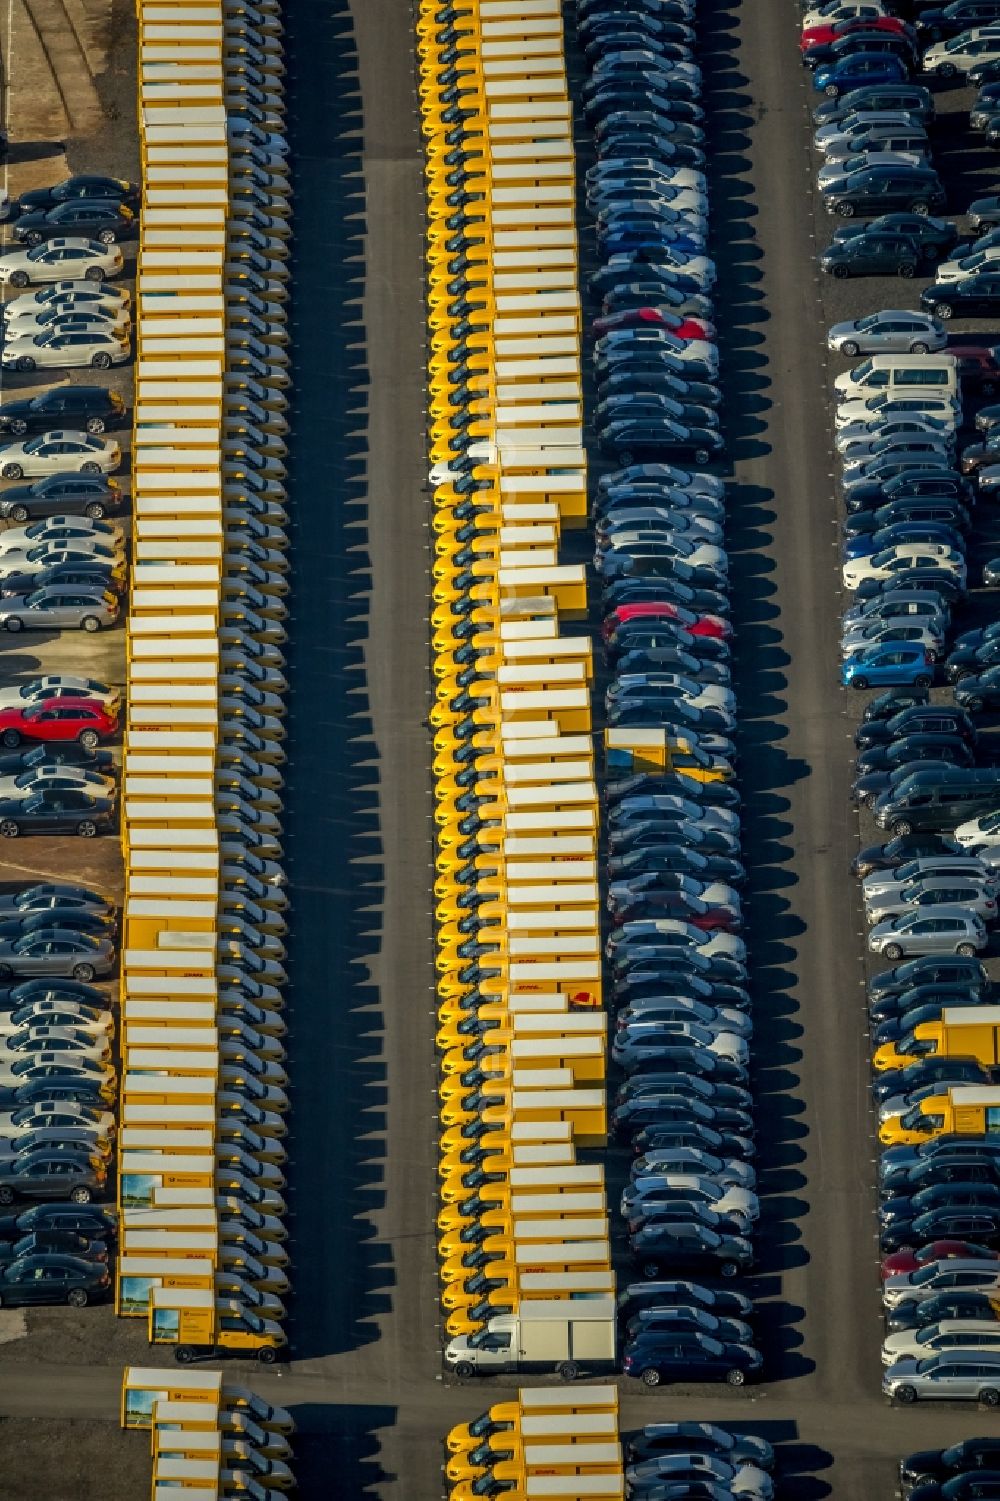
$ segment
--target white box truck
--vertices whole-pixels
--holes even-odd
[[[604,1296],[551,1300],[522,1299],[517,1313],[495,1315],[477,1334],[453,1338],[444,1349],[445,1367],[461,1376],[539,1369],[554,1371],[565,1380],[574,1380],[584,1367],[590,1372],[597,1368],[614,1367],[616,1356],[616,1332],[615,1299]]]

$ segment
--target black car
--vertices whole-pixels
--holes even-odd
[[[916,19],[917,32],[922,44],[928,44],[957,35],[968,28],[987,26],[1000,21],[1000,0],[954,0],[943,7],[932,6],[918,12]]]
[[[66,1232],[75,1233],[106,1242],[115,1238],[117,1231],[117,1224],[113,1211],[97,1205],[78,1205],[70,1203],[40,1203],[21,1211],[0,1216],[0,1240],[14,1240],[31,1233],[48,1232]]]
[[[965,533],[971,527],[971,518],[963,502],[958,499],[947,500],[939,497],[912,496],[900,498],[880,506],[863,508],[849,513],[842,529],[845,538],[872,534],[897,522],[914,521],[938,522]]]
[[[916,245],[922,257],[937,261],[950,252],[958,242],[958,230],[950,221],[932,216],[902,212],[886,213],[871,220],[865,226],[847,225],[837,227],[833,232],[832,243],[841,244],[860,235],[883,234],[902,237]]]
[[[887,1332],[898,1332],[923,1328],[929,1324],[949,1319],[989,1320],[998,1318],[998,1304],[983,1293],[952,1291],[938,1294],[928,1299],[905,1299],[885,1312]]]
[[[957,1148],[954,1152],[940,1153],[936,1156],[898,1165],[880,1173],[879,1190],[881,1194],[912,1194],[930,1186],[952,1182],[1000,1184],[1000,1157],[996,1154],[980,1154],[971,1149],[964,1152]],[[911,1070],[893,1070],[887,1072],[895,1074],[912,1072],[919,1066],[915,1064]],[[947,1060],[924,1060],[942,1063]],[[881,1075],[876,1083],[881,1083]]]
[[[62,765],[77,766],[108,774],[114,767],[114,758],[108,749],[89,749],[76,741],[37,744],[12,751],[0,751],[0,777],[15,776],[21,772],[42,766]]]
[[[32,574],[12,572],[0,575],[0,596],[29,594],[34,590],[56,585],[78,587],[82,591],[91,591],[123,593],[126,585],[125,572],[115,573],[108,564],[80,562],[60,562]]]
[[[994,195],[975,200],[970,204],[967,211],[972,230],[979,231],[1000,227],[1000,195]]]
[[[626,463],[631,462],[634,454],[669,453],[692,458],[697,463],[705,463],[722,452],[725,445],[721,434],[713,428],[676,423],[665,418],[647,417],[612,421],[599,433],[600,448]]]
[[[860,86],[836,98],[826,99],[813,110],[813,118],[817,126],[842,121],[857,112],[904,111],[926,123],[934,119],[934,100],[927,88],[913,82],[887,82]]]
[[[119,393],[100,386],[66,384],[47,390],[32,398],[6,402],[0,409],[0,431],[18,436],[35,431],[46,431],[65,427],[100,435],[106,428],[121,425],[127,406]]]
[[[959,280],[932,284],[921,291],[920,302],[924,310],[943,320],[948,320],[954,316],[995,318],[1000,312],[1000,272],[985,270]]]
[[[831,244],[820,256],[820,267],[825,272],[839,278],[857,275],[897,275],[908,278],[915,275],[921,259],[920,250],[916,243],[905,236],[882,231],[861,233]]]
[[[734,1465],[747,1464],[770,1471],[774,1463],[774,1451],[768,1441],[753,1434],[742,1434],[718,1428],[714,1424],[692,1421],[651,1423],[627,1437],[624,1443],[626,1461],[629,1465],[657,1457],[686,1453],[713,1454]],[[713,1307],[709,1311],[719,1315],[720,1310]]]
[[[83,174],[73,176],[54,186],[27,191],[19,196],[18,207],[20,213],[49,209],[63,203],[82,199],[130,202],[137,201],[139,194],[138,184],[109,177]]]
[[[872,977],[868,987],[870,996],[901,995],[914,986],[922,984],[961,985],[983,995],[990,993],[991,985],[985,968],[978,959],[959,956],[926,956],[900,963]]]
[[[940,210],[946,206],[946,196],[939,177],[932,168],[916,166],[885,166],[875,165],[860,169],[844,179],[821,190],[826,211],[849,218],[859,214],[874,214],[883,209],[900,209],[918,213]]]
[[[0,798],[0,837],[11,838],[24,834],[46,834],[73,833],[89,839],[111,827],[115,814],[115,798],[101,794],[95,795],[82,789],[69,788],[34,794],[27,798]]]
[[[107,1107],[98,1090],[88,1077],[72,1074],[61,1077],[49,1075],[18,1083],[14,1089],[6,1092],[2,1092],[4,1109],[11,1109],[45,1100],[78,1102],[96,1109]]]
[[[0,1306],[5,1308],[51,1304],[65,1304],[80,1307],[107,1297],[110,1285],[110,1276],[106,1264],[89,1262],[70,1256],[54,1254],[44,1255],[27,1256],[0,1269]]]
[[[957,471],[943,467],[931,466],[903,470],[889,477],[859,481],[845,488],[845,506],[851,512],[890,505],[898,500],[915,498],[954,499],[968,505],[971,499],[970,482]],[[905,587],[897,582],[892,586],[898,588]]]
[[[911,1454],[900,1463],[899,1474],[905,1492],[917,1485],[946,1481],[956,1475],[980,1469],[1000,1470],[1000,1436],[964,1440],[944,1449],[925,1450]]]
[[[983,1204],[980,1208],[973,1205],[954,1207],[943,1206],[913,1217],[894,1220],[890,1225],[884,1222],[879,1234],[880,1250],[886,1253],[926,1244],[937,1239],[973,1239],[979,1243],[993,1247],[1000,1241],[1000,1205]]]
[[[937,835],[916,834],[916,835],[897,836],[883,843],[869,845],[862,848],[852,863],[852,873],[861,877],[872,872],[890,870],[911,859],[955,852],[947,839]]]
[[[27,484],[10,486],[0,493],[0,517],[17,522],[45,518],[55,515],[84,515],[96,520],[121,508],[123,497],[120,484],[112,478],[101,475],[67,474],[49,475]]]
[[[910,1501],[991,1501],[1000,1495],[1000,1455],[993,1455],[994,1464],[973,1465],[966,1471],[936,1480],[925,1482],[909,1490]]]
[[[35,246],[47,240],[60,237],[86,238],[109,246],[136,233],[135,215],[123,202],[97,199],[79,199],[58,204],[48,210],[33,210],[20,216],[13,224],[13,233],[16,240],[29,246]]]
[[[729,1385],[740,1386],[749,1378],[759,1375],[763,1362],[759,1351],[745,1344],[724,1344],[702,1334],[664,1335],[642,1334],[625,1344],[622,1356],[622,1372],[642,1380],[646,1385],[655,1386],[664,1381],[726,1380]]]

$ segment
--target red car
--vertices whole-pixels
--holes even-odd
[[[683,607],[669,602],[654,602],[650,601],[619,606],[605,618],[602,629],[605,640],[610,639],[619,625],[629,620],[650,619],[666,619],[674,621],[692,635],[728,639],[733,632],[730,623],[719,616],[711,614],[697,615]]]
[[[15,747],[24,742],[77,741],[87,748],[93,748],[117,731],[118,721],[100,700],[60,698],[56,700],[45,700],[28,706],[0,709],[0,743],[7,747]]]
[[[917,1249],[903,1249],[887,1256],[881,1260],[881,1276],[883,1280],[894,1275],[911,1272],[930,1262],[955,1258],[982,1260],[1000,1259],[1000,1252],[974,1243],[958,1240],[943,1239],[934,1241]]]
[[[800,41],[800,50],[805,51],[809,46],[829,44],[845,36],[861,31],[886,31],[897,34],[907,34],[910,29],[897,17],[884,16],[861,19],[842,20],[833,24],[828,24],[807,28],[802,31]]]
[[[628,309],[596,318],[593,323],[594,334],[601,335],[611,331],[653,325],[666,328],[681,340],[715,340],[715,326],[708,320],[683,317],[668,310],[650,306]]]

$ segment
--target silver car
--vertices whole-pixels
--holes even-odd
[[[844,627],[841,643],[842,656],[846,658],[882,642],[899,641],[923,647],[928,661],[936,661],[943,651],[945,632],[939,617],[909,615],[901,617],[876,617]]]
[[[106,591],[88,590],[81,585],[49,585],[26,595],[10,595],[0,605],[0,627],[9,631],[59,629],[82,629],[92,633],[116,623],[119,613],[118,597]]]
[[[1000,1405],[1000,1351],[990,1351],[984,1349],[940,1353],[921,1360],[903,1359],[888,1368],[883,1376],[882,1391],[890,1398],[905,1404],[928,1399],[977,1401],[992,1407]]]
[[[977,858],[957,852],[926,856],[906,861],[893,870],[871,872],[862,882],[863,898],[866,904],[878,897],[886,895],[893,896],[916,880],[932,876],[968,878],[984,887],[994,896],[1000,888],[1000,873]]]
[[[888,1336],[883,1344],[882,1362],[887,1367],[903,1359],[919,1360],[946,1350],[955,1350],[965,1355],[971,1350],[988,1349],[1000,1350],[1000,1322],[984,1319],[951,1319],[928,1325],[919,1329],[903,1331]]]
[[[909,911],[877,923],[870,931],[868,937],[869,950],[891,960],[937,954],[955,954],[970,957],[982,951],[988,942],[985,926],[979,916],[962,908],[940,906],[927,911]]]
[[[949,1258],[922,1265],[913,1271],[891,1275],[883,1282],[883,1304],[890,1309],[905,1301],[923,1300],[944,1292],[958,1291],[983,1293],[992,1299],[1000,1297],[1000,1263],[992,1259],[964,1258]]]
[[[923,913],[932,908],[961,908],[980,917],[984,923],[995,921],[997,914],[996,896],[983,883],[968,877],[942,875],[917,878],[897,892],[874,896],[865,902],[867,920],[874,924],[919,908]]]
[[[837,432],[835,442],[839,453],[848,454],[852,446],[859,443],[867,445],[874,440],[886,436],[904,435],[923,436],[936,434],[946,441],[954,444],[956,435],[955,424],[926,413],[915,412],[910,414],[902,413],[884,418],[878,414],[843,427]]]

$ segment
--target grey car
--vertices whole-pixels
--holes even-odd
[[[865,898],[866,915],[869,922],[875,924],[918,908],[922,911],[932,908],[961,908],[980,917],[984,923],[995,920],[997,913],[997,898],[982,882],[966,877],[940,875],[917,878],[899,890]]]
[[[927,312],[914,312],[907,308],[887,308],[880,312],[870,312],[866,318],[853,318],[847,323],[834,323],[826,337],[827,348],[852,359],[859,354],[928,354],[935,350],[942,350],[947,343],[947,336],[941,324]]]
[[[880,896],[894,895],[913,882],[935,876],[968,879],[985,888],[994,896],[1000,887],[1000,872],[974,856],[956,852],[952,854],[946,853],[915,858],[905,862],[893,870],[871,872],[862,882],[863,898],[866,904]]]
[[[82,629],[91,633],[112,625],[118,620],[119,604],[116,596],[107,591],[89,590],[79,585],[49,585],[26,595],[12,595],[0,602],[0,628],[13,632],[29,629]]]
[[[988,941],[986,930],[981,918],[963,908],[940,906],[927,911],[908,911],[877,923],[870,931],[868,937],[869,950],[891,960],[937,954],[953,954],[973,956],[985,949]]]
[[[0,943],[0,978],[14,977],[27,978],[38,976],[73,978],[86,982],[109,975],[115,965],[115,946],[110,940],[89,934],[58,930],[31,933]]]
[[[977,1401],[992,1407],[1000,1406],[1000,1352],[977,1351],[943,1352],[922,1360],[904,1359],[893,1364],[884,1373],[882,1391],[893,1400],[906,1404],[928,1399]]]
[[[856,421],[841,427],[836,433],[835,442],[838,452],[846,454],[854,444],[868,444],[874,440],[886,436],[902,436],[908,434],[919,437],[936,434],[954,444],[956,433],[954,421],[946,421],[927,413],[918,412],[910,413],[904,412],[884,418],[877,413],[866,419]]]
[[[883,1282],[883,1302],[888,1310],[905,1301],[923,1300],[944,1292],[970,1292],[983,1293],[991,1299],[1000,1298],[1000,1263],[992,1259],[972,1258],[948,1258],[921,1265],[913,1271],[893,1274]]]

